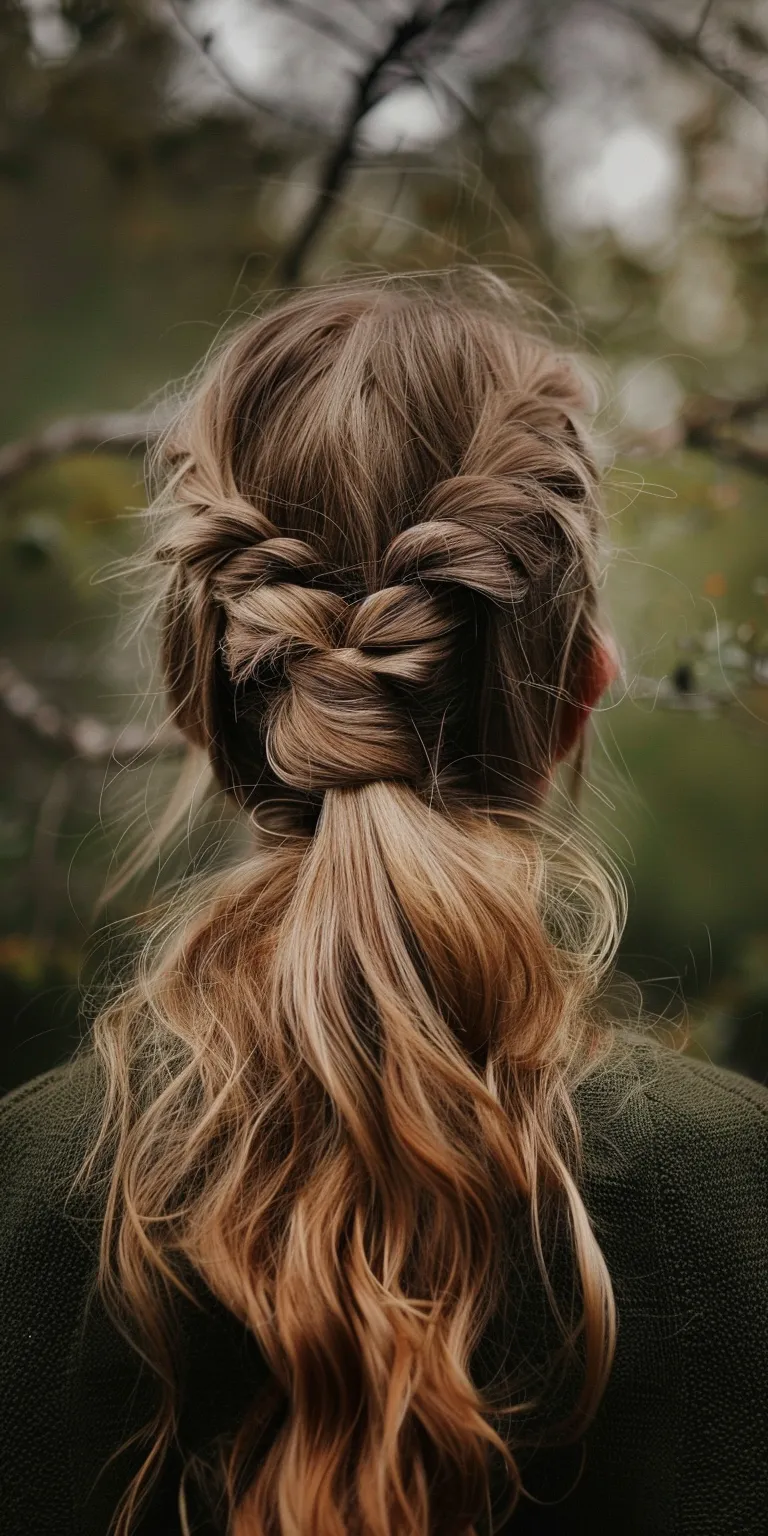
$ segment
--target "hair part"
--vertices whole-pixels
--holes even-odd
[[[505,1402],[473,1379],[472,1358],[513,1274],[532,1271],[582,1376],[568,1425],[583,1428],[600,1399],[612,1358],[615,1324],[611,1281],[578,1190],[579,1132],[571,1090],[610,1040],[599,999],[621,933],[622,884],[575,833],[553,834],[542,812],[543,791],[584,704],[590,663],[601,640],[599,474],[587,429],[584,385],[571,360],[525,329],[514,301],[481,276],[460,293],[400,279],[300,293],[247,324],[219,347],[160,443],[147,565],[160,574],[161,659],[174,720],[254,824],[254,854],[204,885],[158,928],[130,987],[101,1012],[94,1038],[108,1081],[101,1130],[86,1170],[109,1148],[110,1170],[100,1272],[105,1300],[153,1365],[163,1388],[146,1461],[117,1515],[118,1536],[126,1536],[174,1433],[173,1298],[189,1266],[258,1340],[273,1387],[212,1459],[232,1536],[472,1535],[489,1503],[489,1453],[502,1457],[513,1505],[522,1484],[516,1451],[541,1382],[526,1382],[522,1345]],[[573,1293],[563,1301],[551,1277],[553,1231],[573,1255]],[[290,1409],[255,1469],[253,1455],[277,1402]]]

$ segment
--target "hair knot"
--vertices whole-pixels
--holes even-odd
[[[167,518],[154,545],[155,558],[172,568],[163,610],[163,662],[176,720],[189,739],[207,748],[220,782],[246,805],[283,802],[286,783],[307,795],[311,814],[325,788],[393,778],[486,802],[535,795],[566,732],[561,726],[595,644],[599,514],[596,467],[577,427],[579,388],[563,360],[470,312],[458,320],[453,304],[413,331],[407,304],[383,311],[360,296],[362,326],[345,306],[331,325],[316,325],[312,309],[267,319],[224,354],[219,382],[202,389],[167,439]],[[391,411],[393,400],[408,400],[408,411]]]
[[[229,553],[214,573],[212,584],[214,598],[225,604],[254,587],[285,584],[300,586],[323,575],[323,568],[319,555],[306,541],[293,537],[274,536]]]
[[[449,593],[428,594],[408,585],[379,589],[357,602],[347,601],[339,594],[286,582],[242,586],[239,572],[234,587],[218,590],[227,619],[221,646],[227,672],[261,714],[267,760],[276,776],[292,786],[309,792],[391,778],[419,780],[428,766],[410,711],[414,690],[437,686],[451,652],[451,637],[462,621]],[[262,570],[275,569],[262,561]]]
[[[542,527],[538,531],[536,559],[530,532],[530,513],[520,489],[503,481],[479,476],[455,476],[436,485],[422,506],[422,519],[396,535],[387,549],[383,565],[383,581],[405,583],[441,583],[464,587],[495,602],[506,604],[518,601],[527,594],[532,576],[539,573],[542,561]]]

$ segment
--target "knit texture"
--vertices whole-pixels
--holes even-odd
[[[619,1314],[618,1346],[610,1383],[583,1444],[535,1453],[525,1467],[527,1494],[504,1531],[513,1536],[730,1536],[764,1536],[768,1529],[768,1087],[646,1042],[624,1039],[610,1063],[579,1086],[575,1097],[584,1139],[582,1192],[613,1279]],[[155,1401],[153,1377],[105,1315],[95,1288],[98,1214],[68,1188],[89,1137],[100,1088],[93,1061],[85,1055],[19,1089],[0,1102],[0,1529],[9,1536],[105,1536],[121,1493],[142,1455],[124,1442],[146,1422]],[[179,1536],[178,1483],[184,1456],[235,1425],[264,1379],[265,1366],[253,1339],[210,1297],[205,1308],[181,1313],[182,1401],[179,1449],[171,1455],[141,1527],[142,1536]],[[511,1351],[526,1341],[517,1316]]]

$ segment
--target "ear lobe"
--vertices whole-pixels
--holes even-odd
[[[607,641],[595,648],[585,668],[581,682],[581,701],[565,702],[562,707],[560,721],[560,736],[554,761],[558,761],[567,755],[574,745],[592,710],[602,695],[619,674],[620,666],[618,654],[612,642]]]
[[[594,649],[585,680],[584,697],[584,706],[589,710],[593,707],[620,673],[620,660],[614,642],[607,640]]]

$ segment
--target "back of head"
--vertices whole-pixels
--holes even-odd
[[[601,1036],[595,999],[617,935],[617,898],[600,869],[572,839],[549,847],[539,811],[555,762],[573,746],[595,689],[599,517],[596,468],[582,421],[584,388],[571,362],[523,328],[513,302],[482,277],[469,289],[388,280],[299,293],[245,326],[219,348],[162,441],[150,558],[162,574],[162,658],[175,720],[192,745],[205,750],[219,783],[264,830],[251,858],[210,884],[96,1026],[109,1084],[101,1142],[112,1147],[111,1193],[104,1230],[102,1286],[167,1381],[168,1278],[188,1263],[258,1338],[285,1413],[258,1468],[252,1457],[269,1405],[257,1403],[237,1437],[217,1446],[213,1460],[236,1536],[270,1532],[472,1534],[486,1504],[489,1450],[503,1455],[514,1498],[519,1480],[512,1436],[492,1427],[490,1398],[472,1379],[469,1360],[512,1269],[530,1254],[548,1295],[546,1222],[566,1220],[583,1323],[583,1385],[574,1420],[587,1417],[602,1390],[612,1346],[611,1287],[573,1179],[578,1137],[568,1084]],[[146,1467],[121,1512],[125,1532],[172,1432],[173,1387],[167,1386]]]
[[[596,532],[595,467],[579,427],[583,389],[570,364],[488,307],[393,283],[302,294],[242,331],[219,354],[214,370],[163,447],[176,464],[168,490],[177,515],[161,532],[160,554],[174,571],[165,632],[166,667],[181,728],[212,752],[221,781],[248,805],[296,789],[318,810],[326,790],[386,780],[438,788],[461,802],[530,798],[558,752],[563,707],[581,692],[580,672],[591,654],[595,637]]]

